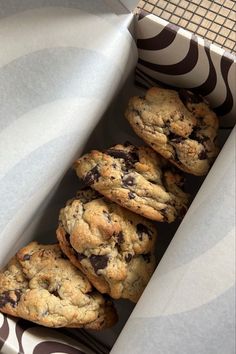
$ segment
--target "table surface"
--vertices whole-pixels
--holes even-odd
[[[188,30],[198,35],[211,42],[216,44],[234,54],[236,53],[236,0],[141,0],[138,6],[146,11],[154,14],[170,22]]]

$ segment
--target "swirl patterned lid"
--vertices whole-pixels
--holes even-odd
[[[136,24],[137,44],[139,55],[138,63],[136,71],[136,82],[145,88],[158,85],[174,89],[183,88],[187,88],[197,93],[201,93],[210,103],[217,115],[221,116],[221,126],[227,126],[232,127],[235,122],[236,111],[235,94],[236,57],[223,49],[188,31],[155,16],[147,13],[141,10],[137,15]]]

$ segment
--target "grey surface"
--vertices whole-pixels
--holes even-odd
[[[198,354],[233,354],[235,349],[235,207],[235,129],[234,129],[215,163],[194,200],[192,204],[140,300],[112,350],[112,354],[127,352],[134,354],[146,352],[152,354],[158,353],[169,354],[189,353]]]

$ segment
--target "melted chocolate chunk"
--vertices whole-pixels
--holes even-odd
[[[134,151],[130,153],[131,159],[132,157],[132,162],[134,163],[139,162],[139,157],[137,152],[135,151]]]
[[[87,174],[83,180],[86,185],[92,185],[95,181],[96,183],[101,175],[100,174],[97,166],[96,166],[92,168]]]
[[[202,96],[199,95],[184,89],[182,89],[178,92],[180,100],[182,101],[185,106],[189,103],[199,103],[203,102],[203,100]]]
[[[77,259],[80,261],[81,261],[87,257],[82,253],[76,252]]]
[[[91,255],[89,258],[90,261],[92,266],[96,274],[99,269],[103,269],[107,267],[108,259],[109,259],[108,256],[104,255]]]
[[[208,140],[209,140],[209,137],[205,136],[202,135],[202,136],[197,135],[197,134],[200,129],[199,128],[195,128],[189,136],[190,139],[195,140],[198,142],[202,144]]]
[[[173,141],[171,142],[179,143],[183,141],[184,139],[184,137],[178,135],[170,132],[170,134],[168,136],[169,140]]]
[[[139,224],[138,223],[136,227],[137,233],[138,235],[140,240],[142,240],[143,236],[143,234],[147,234],[149,239],[151,240],[152,238],[152,232],[149,228],[144,225],[140,223]]]
[[[128,253],[125,257],[125,260],[128,264],[130,262],[132,258],[132,254]]]
[[[120,158],[125,160],[129,159],[129,153],[126,152],[126,151],[115,149],[109,149],[105,150],[105,153],[110,156],[116,158]]]
[[[118,245],[120,245],[124,240],[124,236],[121,230],[116,237]]]
[[[134,199],[135,198],[135,194],[133,192],[129,192],[128,195],[129,199]]]
[[[0,295],[0,308],[4,307],[9,302],[14,309],[17,305],[20,299],[21,295],[21,291],[19,290],[15,290],[14,293],[14,300],[10,295],[10,293],[13,291],[5,291],[1,294]]]
[[[64,259],[68,260],[68,257],[63,253],[61,253],[61,258]]]
[[[134,177],[133,177],[129,175],[125,175],[124,177],[123,175],[122,181],[123,185],[127,187],[135,185],[134,184]]]
[[[136,114],[134,115],[140,116],[140,112],[136,109],[135,110],[133,107],[132,112]],[[137,124],[137,123],[136,122],[136,124]]]
[[[25,254],[23,258],[24,261],[29,260],[30,260],[31,256],[30,254]]]
[[[50,294],[52,294],[57,297],[61,297],[60,296],[57,289],[56,289]]]
[[[109,149],[105,151],[106,154],[115,158],[119,158],[124,160],[127,168],[132,168],[135,163],[139,161],[138,155],[135,151],[131,152],[127,152],[123,150],[113,149]]]
[[[205,150],[202,150],[198,155],[198,157],[200,160],[204,160],[207,159],[207,154]]]
[[[65,237],[67,242],[70,243],[70,234],[68,233],[66,233]]]
[[[193,140],[197,140],[197,142],[199,138],[198,138],[197,134],[199,130],[200,129],[196,127],[194,128],[193,129],[191,133],[188,138]]]
[[[151,259],[151,254],[149,253],[145,254],[142,255],[145,262],[150,263]]]

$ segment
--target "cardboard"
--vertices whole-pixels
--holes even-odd
[[[146,87],[162,82],[167,85],[204,89],[203,93],[222,114],[221,123],[222,146],[235,122],[235,83],[233,79],[235,67],[235,59],[214,46],[209,46],[202,40],[154,16],[141,13],[134,18],[128,11],[133,5],[134,1],[86,1],[60,0],[7,2],[0,0],[0,94],[1,98],[0,117],[0,172],[1,208],[0,259],[1,267],[22,246],[33,239],[48,243],[54,240],[59,210],[79,187],[78,180],[69,168],[76,157],[94,147],[101,148],[126,140],[139,143],[122,115],[129,96],[143,93],[143,89],[135,86],[134,82]],[[113,353],[190,353],[232,353],[233,343],[234,308],[233,290],[235,275],[233,260],[234,206],[233,202],[234,132],[227,141],[179,228],[178,224],[158,225],[160,240],[158,255],[160,260],[174,234],[176,234],[143,295],[122,331],[124,325],[133,309],[133,305],[127,301],[120,301],[116,303],[121,320],[114,328],[97,333],[80,330],[56,330],[44,328],[26,321],[13,319],[0,314],[0,353],[44,353],[50,350],[66,353],[109,353],[113,345]],[[191,51],[200,53],[192,70],[178,75],[163,73],[163,65],[169,65],[170,70],[183,60],[191,46]],[[188,182],[195,187],[195,194],[202,181],[199,177]],[[134,27],[138,50],[129,30]],[[139,55],[135,80],[133,73]],[[209,84],[213,77],[215,86]]]

